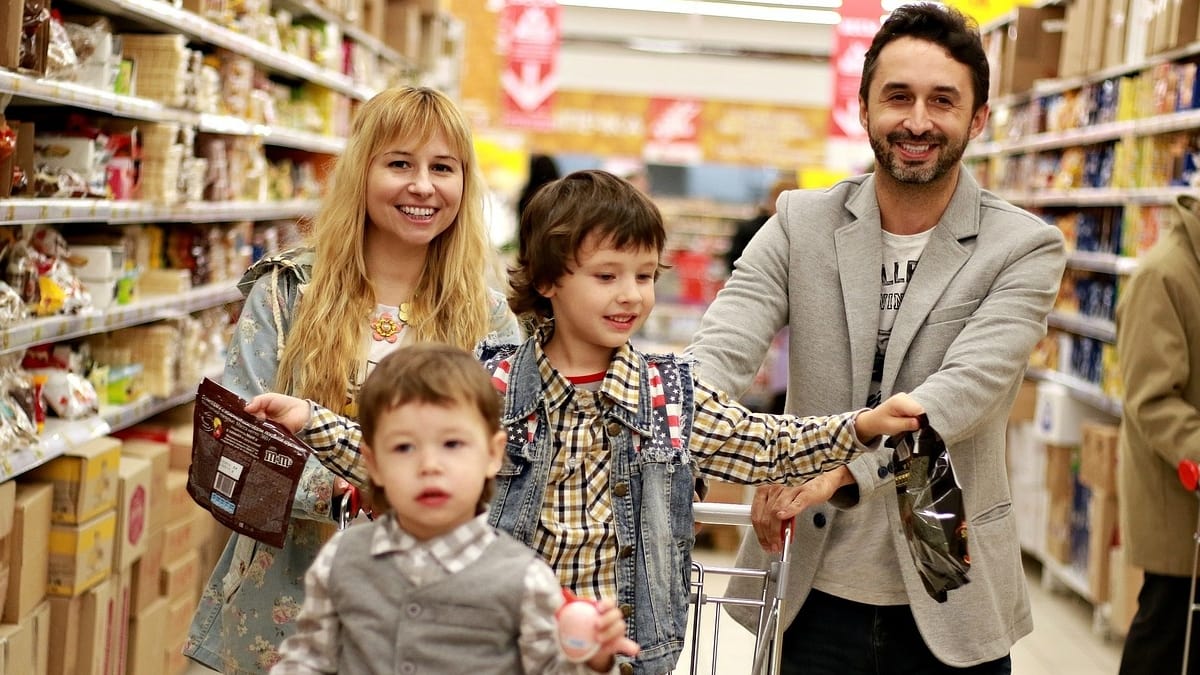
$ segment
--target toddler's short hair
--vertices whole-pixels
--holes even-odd
[[[471,353],[454,346],[438,343],[417,343],[399,348],[382,359],[364,382],[358,398],[358,417],[363,441],[378,451],[374,437],[383,416],[397,407],[410,403],[425,403],[439,405],[459,403],[476,408],[490,437],[500,430],[501,397],[495,389],[487,372]],[[372,485],[372,504],[377,513],[387,509],[386,500],[382,500],[382,487]],[[494,489],[493,481],[489,479],[480,497],[480,511],[490,502]]]

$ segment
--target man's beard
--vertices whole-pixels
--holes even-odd
[[[950,139],[943,134],[931,132],[918,136],[905,132],[897,131],[886,135],[886,141],[875,134],[869,134],[869,141],[876,158],[876,170],[884,170],[897,181],[904,184],[921,185],[932,183],[943,177],[959,163],[965,151],[967,138],[957,145],[951,144]],[[938,145],[937,155],[932,165],[925,163],[915,166],[908,165],[896,157],[893,148],[900,143],[911,143],[918,144],[927,142]]]

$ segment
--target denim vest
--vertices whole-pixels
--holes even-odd
[[[686,632],[693,533],[692,496],[695,488],[688,448],[694,405],[691,363],[668,356],[637,355],[641,357],[640,389],[636,416],[621,406],[613,405],[602,413],[612,449],[609,467],[612,505],[618,538],[617,601],[626,616],[630,635],[642,648],[632,668],[623,663],[621,671],[649,675],[672,672],[682,648]],[[529,546],[539,520],[553,453],[533,338],[518,346],[483,345],[480,356],[498,389],[505,394],[502,422],[508,433],[504,465],[496,479],[496,491],[490,507],[490,523]]]

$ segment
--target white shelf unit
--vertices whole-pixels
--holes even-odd
[[[366,100],[376,92],[370,88],[357,84],[348,76],[301,59],[212,22],[200,16],[159,0],[74,0],[79,4],[109,15],[121,16],[171,32],[183,34],[196,41],[227,49],[250,59],[268,71],[297,79],[305,80],[357,99]]]
[[[62,455],[68,449],[133,425],[157,414],[191,401],[195,396],[197,382],[169,397],[157,397],[145,395],[129,403],[102,407],[98,414],[74,420],[48,418],[37,443],[9,453],[0,453],[0,482],[8,480]],[[223,364],[216,362],[205,367],[205,377],[219,380]],[[196,307],[191,311],[221,304],[219,295],[212,294],[211,299],[214,304]],[[92,331],[88,334],[104,331]],[[234,289],[234,294],[240,297]]]
[[[240,300],[241,295],[232,282],[218,282],[180,293],[145,297],[126,305],[117,305],[102,311],[93,311],[72,315],[57,315],[24,321],[4,330],[0,335],[0,354],[6,354],[51,341],[67,340],[157,321],[181,317],[190,313]]]
[[[106,223],[111,224],[137,222],[195,223],[246,220],[276,220],[311,217],[320,205],[318,200],[292,200],[277,202],[195,202],[174,206],[165,206],[141,201],[119,201],[96,199],[63,199],[11,198],[0,200],[0,226],[63,223]]]
[[[346,139],[253,122],[228,115],[203,113],[167,106],[149,99],[117,94],[76,84],[0,70],[0,110],[13,105],[34,109],[39,106],[66,106],[133,120],[179,123],[212,134],[260,137],[265,145],[330,155],[341,153]],[[319,200],[299,199],[277,202],[196,202],[170,206],[146,202],[93,199],[62,199],[0,198],[0,226],[51,224],[186,223],[309,218],[319,209]],[[341,73],[298,58],[160,0],[77,0],[77,4],[104,14],[126,18],[147,28],[183,34],[193,41],[223,48],[244,56],[271,73],[320,85],[357,100],[366,100],[377,92]],[[16,353],[36,344],[82,337],[175,317],[241,300],[233,280],[198,287],[179,294],[143,297],[132,303],[97,311],[27,320],[0,331],[0,354]],[[186,389],[166,398],[146,396],[125,405],[104,407],[97,415],[77,420],[48,419],[37,444],[0,455],[0,481],[8,480],[61,454],[68,448],[118,430],[193,399],[195,382]],[[338,24],[343,34],[407,73],[414,67],[399,54],[359,28],[349,26],[313,0],[279,0],[296,15],[309,15]],[[222,363],[207,367],[209,377],[219,378]]]

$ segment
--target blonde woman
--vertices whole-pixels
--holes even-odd
[[[265,259],[251,267],[239,285],[248,296],[228,352],[223,384],[247,399],[270,390],[312,399],[354,417],[356,392],[375,362],[406,342],[438,341],[469,349],[492,332],[516,340],[520,332],[500,293],[488,289],[483,273],[491,251],[482,216],[483,188],[467,122],[451,100],[427,88],[396,88],[379,93],[358,110],[345,151],[333,169],[330,188],[314,221],[309,246]],[[213,571],[190,628],[184,654],[208,667],[230,674],[266,673],[278,658],[278,645],[295,631],[294,621],[303,601],[304,574],[333,528],[329,506],[338,491],[333,474],[310,458],[297,491],[287,540],[280,550],[235,533]]]

